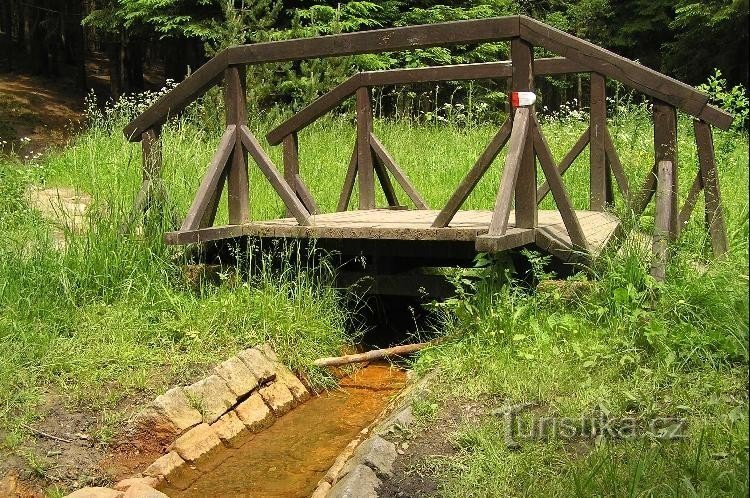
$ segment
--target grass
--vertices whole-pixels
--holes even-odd
[[[666,442],[650,435],[631,440],[522,441],[520,449],[507,447],[501,419],[488,415],[484,422],[455,433],[457,457],[433,462],[445,496],[552,495],[747,495],[747,310],[748,177],[747,134],[715,132],[715,141],[731,247],[729,256],[713,260],[698,207],[676,246],[666,285],[654,283],[636,246],[603,256],[593,269],[597,280],[573,300],[559,292],[534,293],[498,274],[499,263],[487,271],[490,276],[461,298],[443,304],[447,343],[422,354],[415,368],[440,370],[440,396],[497,400],[505,405],[533,401],[545,416],[580,417],[607,411],[611,417],[685,416],[688,420],[687,438]],[[25,434],[20,427],[38,418],[40,402],[49,394],[61,394],[73,405],[110,413],[122,400],[142,393],[151,394],[188,379],[238,349],[269,340],[285,361],[324,386],[329,378],[309,365],[313,358],[335,354],[352,338],[345,333],[348,317],[339,294],[328,286],[333,270],[323,267],[311,273],[286,265],[279,271],[267,265],[244,282],[227,276],[225,285],[193,291],[180,278],[181,253],[155,237],[123,236],[117,231],[131,206],[140,181],[140,147],[121,138],[121,118],[101,116],[68,147],[29,162],[0,159],[0,248],[0,421],[8,445],[16,448]],[[466,128],[377,121],[375,131],[432,207],[442,205],[497,129],[496,124]],[[339,118],[318,122],[300,134],[302,175],[325,212],[334,209],[354,141],[353,122]],[[196,126],[192,117],[168,125],[164,135],[164,178],[173,212],[184,216],[222,130]],[[23,193],[30,185],[73,186],[94,196],[89,230],[82,235],[66,229],[67,250],[53,249],[50,224],[27,206]],[[611,122],[612,135],[633,187],[639,185],[653,159],[648,109],[636,106],[616,113]],[[542,123],[555,157],[561,158],[585,129],[586,122],[559,115]],[[256,167],[250,170],[252,216],[256,219],[282,216],[284,207]],[[698,168],[689,119],[679,120],[682,200]],[[492,209],[503,158],[502,154],[463,207],[470,209]],[[587,150],[564,176],[575,207],[585,208],[588,202]],[[653,224],[652,206],[639,221],[628,220],[635,230]],[[548,278],[539,257],[530,253],[540,279]],[[261,137],[270,124],[256,121],[250,126]],[[280,148],[267,148],[274,162],[281,164]],[[222,201],[217,223],[227,222],[226,203]],[[628,219],[621,199],[615,208]],[[555,207],[550,196],[541,208]]]

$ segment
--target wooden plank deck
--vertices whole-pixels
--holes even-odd
[[[565,259],[571,259],[568,255],[573,247],[558,211],[538,211],[538,229],[515,228],[515,213],[511,212],[508,228],[504,235],[491,237],[486,236],[492,216],[492,211],[459,211],[447,228],[430,227],[439,211],[433,210],[406,210],[372,209],[313,215],[311,226],[300,226],[294,218],[287,218],[166,233],[165,239],[168,244],[192,244],[246,236],[264,238],[364,239],[375,240],[442,241],[474,241],[478,251],[497,252],[535,243],[545,250]],[[591,250],[595,255],[610,240],[619,226],[619,221],[612,213],[587,211],[576,211],[582,228]]]

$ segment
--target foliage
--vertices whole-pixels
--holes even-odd
[[[713,75],[709,77],[707,82],[698,86],[697,88],[707,93],[711,98],[712,102],[735,116],[733,126],[737,129],[741,129],[746,127],[748,123],[748,116],[750,113],[750,100],[747,95],[747,90],[740,85],[729,88],[726,80],[719,69],[716,69]]]

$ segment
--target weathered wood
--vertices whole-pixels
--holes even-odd
[[[351,158],[348,166],[346,175],[342,189],[337,206],[337,212],[342,212],[347,210],[355,184],[357,173],[358,146],[355,139],[355,142]]]
[[[679,218],[680,225],[683,229],[688,222],[691,216],[700,193],[703,188],[702,177],[700,170],[699,169],[691,186],[684,204],[680,211]]]
[[[144,132],[141,137],[142,157],[142,180],[153,180],[161,177],[162,161],[162,152],[161,127],[157,126],[149,129]]]
[[[628,180],[618,154],[616,150],[609,130],[605,126],[604,133],[604,141],[606,157],[608,161],[610,170],[616,180],[621,193],[626,202],[630,203],[630,188]]]
[[[655,100],[653,106],[654,139],[655,161],[657,165],[662,161],[669,161],[672,165],[672,172],[670,176],[672,183],[671,187],[670,236],[674,241],[679,234],[678,205],[678,185],[677,120],[676,109],[671,105]]]
[[[477,251],[490,253],[501,252],[533,243],[535,240],[535,229],[512,228],[508,228],[504,235],[481,235],[477,237],[475,247]]]
[[[239,129],[239,134],[243,144],[268,180],[287,208],[300,225],[307,226],[311,224],[310,214],[289,185],[284,179],[260,145],[256,138],[246,126],[242,125]]]
[[[358,89],[356,93],[357,101],[357,158],[359,197],[359,209],[371,209],[375,208],[375,195],[374,172],[373,162],[370,141],[370,135],[372,131],[372,116],[371,93],[368,87],[363,87]]]
[[[202,221],[208,212],[214,209],[221,192],[220,188],[223,182],[228,161],[234,149],[237,137],[235,125],[229,125],[222,136],[220,143],[208,167],[181,228],[181,231],[194,230],[202,226]]]
[[[653,257],[651,267],[651,275],[658,281],[664,281],[666,272],[666,266],[668,259],[668,245],[670,237],[671,220],[677,216],[672,212],[672,191],[674,166],[667,160],[662,160],[657,165],[656,210],[654,224],[654,228],[652,248]]]
[[[309,189],[302,179],[299,173],[299,149],[297,132],[294,132],[283,138],[283,152],[284,178],[303,204],[312,215],[321,212]],[[287,209],[286,216],[293,216]]]
[[[435,228],[440,228],[447,227],[457,212],[469,196],[488,169],[510,137],[512,128],[512,121],[509,119],[506,120],[479,157],[475,164],[469,172],[464,178],[438,215],[432,225]]]
[[[716,168],[713,140],[710,125],[700,120],[694,120],[694,129],[700,167],[701,180],[704,187],[706,214],[706,221],[711,239],[713,252],[717,256],[726,253],[729,246],[722,206],[717,169]]]
[[[373,162],[374,170],[383,191],[388,206],[393,208],[400,207],[399,202],[394,187],[387,170],[381,159],[372,151]]]
[[[588,244],[575,211],[571,202],[559,171],[554,162],[552,154],[535,117],[532,117],[531,124],[533,138],[534,150],[551,190],[557,207],[574,247],[584,251],[588,251]]]
[[[532,140],[526,140],[521,157],[515,185],[515,196],[516,226],[520,228],[533,228],[537,226],[536,171]],[[515,37],[511,42],[511,59],[513,63],[513,70],[512,79],[513,91],[534,91],[534,70],[533,47],[525,40]],[[536,113],[532,105],[529,111],[532,116]]]
[[[557,168],[561,176],[565,173],[589,143],[590,135],[590,128],[587,128],[570,150],[561,161]],[[537,190],[537,204],[540,204],[550,191],[549,183],[545,180]]]
[[[326,357],[317,359],[312,362],[316,366],[339,366],[357,363],[367,362],[390,357],[411,354],[431,346],[437,345],[438,341],[430,341],[421,343],[403,345],[380,349],[372,350],[367,352],[336,357]]]
[[[520,107],[515,110],[507,156],[501,179],[491,222],[488,231],[488,235],[496,236],[505,234],[511,209],[511,203],[523,157],[528,142],[527,138],[529,130],[531,109],[527,107]],[[516,228],[531,228],[526,226],[519,226],[518,217],[518,210],[516,210]]]
[[[174,88],[162,96],[126,126],[123,131],[126,138],[132,142],[140,141],[142,133],[151,128],[164,124],[170,116],[175,116],[188,105],[220,81],[228,64],[228,48],[212,58]]]
[[[606,113],[606,101],[605,78],[597,73],[591,73],[590,80],[590,171],[590,195],[589,200],[590,210],[603,211],[606,205],[611,200],[606,197],[607,171],[605,147]]]
[[[657,178],[657,166],[655,163],[646,175],[642,186],[632,205],[633,210],[636,215],[640,215],[644,212],[654,195],[656,190]]]
[[[241,140],[236,140],[230,163],[227,180],[229,224],[240,224],[249,221],[249,181],[248,176],[247,153],[243,147]],[[226,123],[238,127],[247,121],[246,83],[244,67],[231,66],[225,70],[224,81],[224,94]]]
[[[506,40],[518,36],[519,20],[517,16],[511,16],[486,19],[448,22],[432,24],[363,31],[359,32],[253,44],[230,48],[229,63],[238,64],[250,64],[287,61],[323,57],[331,57],[432,47]]]
[[[418,192],[406,174],[404,173],[379,140],[373,133],[370,133],[370,145],[373,151],[383,164],[391,173],[407,195],[412,201],[418,209],[429,209],[427,204]]]
[[[321,211],[315,200],[304,181],[299,174],[296,174],[291,185],[292,190],[296,192],[298,197],[310,214],[319,214]]]
[[[564,56],[568,59],[591,67],[593,71],[617,80],[650,96],[672,105],[693,116],[700,116],[708,122],[723,129],[728,129],[732,119],[731,115],[708,105],[708,96],[690,86],[579,38],[525,16],[520,16],[520,36],[528,42]]]

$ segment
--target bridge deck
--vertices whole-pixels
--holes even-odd
[[[439,212],[432,210],[405,210],[377,209],[372,210],[349,211],[316,215],[312,217],[313,226],[300,226],[294,218],[286,218],[264,221],[254,221],[246,224],[213,227],[194,230],[167,233],[165,239],[170,244],[183,244],[207,242],[245,236],[267,238],[365,239],[376,240],[439,241],[474,241],[477,251],[497,252],[535,243],[543,249],[565,259],[570,259],[571,242],[558,211],[538,211],[538,229],[515,228],[514,212],[511,212],[509,227],[503,236],[486,236],[492,215],[492,211],[459,211],[447,228],[432,228],[431,224]],[[611,238],[619,225],[619,221],[613,214],[593,211],[577,211],[578,218],[593,255],[598,253]]]

